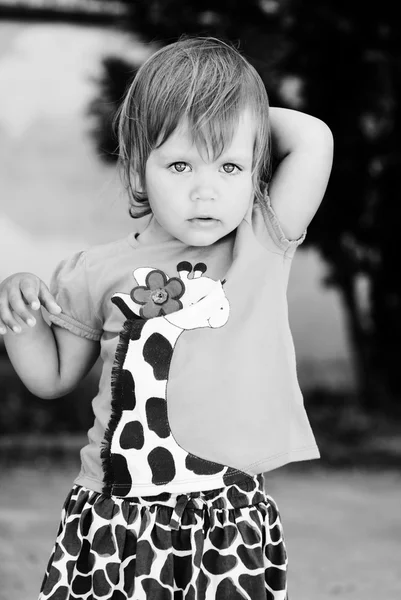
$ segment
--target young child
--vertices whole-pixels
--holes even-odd
[[[294,349],[288,321],[286,291],[291,261],[324,194],[332,163],[332,135],[324,122],[296,111],[270,108],[261,77],[236,49],[214,38],[187,38],[159,50],[143,65],[128,90],[119,114],[120,159],[126,175],[132,216],[151,215],[144,232],[76,254],[57,267],[49,290],[34,274],[17,273],[0,285],[0,326],[11,361],[26,386],[39,397],[51,399],[65,395],[85,376],[100,354],[104,363],[98,393],[93,402],[94,424],[88,433],[89,443],[81,450],[82,468],[63,507],[60,528],[40,594],[40,600],[92,599],[285,600],[287,559],[279,513],[274,500],[265,491],[263,473],[292,461],[318,458],[319,453],[307,419],[297,379]],[[270,182],[272,155],[278,163]],[[47,309],[51,325],[43,318],[40,306]]]

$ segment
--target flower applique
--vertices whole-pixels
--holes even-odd
[[[173,277],[168,280],[164,272],[157,270],[153,270],[146,275],[145,286],[138,286],[132,289],[130,294],[133,301],[143,305],[140,310],[140,316],[146,319],[152,318],[169,314],[180,310],[183,306],[180,299],[185,292],[185,285],[181,279]]]

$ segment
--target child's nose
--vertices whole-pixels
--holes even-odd
[[[194,184],[191,190],[191,200],[195,201],[204,200],[215,200],[217,197],[217,191],[216,187],[211,179],[203,177],[205,178],[199,178]]]

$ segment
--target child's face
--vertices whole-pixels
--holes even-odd
[[[243,111],[231,143],[217,160],[208,161],[206,156],[200,154],[185,123],[174,131],[164,144],[150,153],[146,166],[146,188],[153,215],[153,232],[160,241],[176,238],[188,245],[205,246],[212,244],[235,229],[243,219],[253,199],[252,166],[253,150],[256,128],[253,116],[249,111]]]

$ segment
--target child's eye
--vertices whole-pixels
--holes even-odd
[[[242,171],[241,170],[238,166],[232,163],[225,163],[223,166],[224,172],[228,174],[232,174],[238,172]]]
[[[180,173],[184,172],[186,167],[189,166],[186,162],[181,161],[179,162],[171,163],[170,168],[172,168],[174,172]]]

